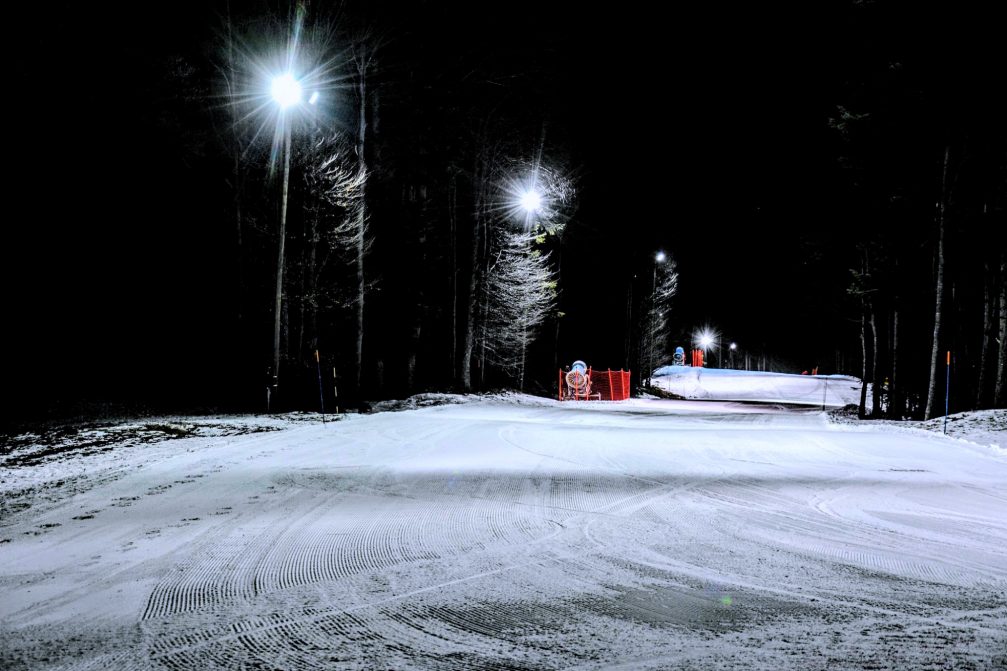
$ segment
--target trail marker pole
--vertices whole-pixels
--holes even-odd
[[[947,420],[949,408],[950,375],[951,352],[947,350],[946,365],[946,387],[945,410],[943,433],[947,435]]]
[[[322,422],[324,425],[325,423],[324,396],[321,371],[320,368],[320,360],[319,351],[317,348],[315,351],[316,364],[319,387],[320,403]]]
[[[336,402],[335,412],[338,416],[339,412],[338,399],[338,391],[337,380],[336,367],[334,366],[332,370],[333,378],[333,385],[335,404]]]

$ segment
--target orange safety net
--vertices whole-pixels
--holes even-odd
[[[589,368],[586,375],[577,371],[572,371],[565,373],[559,370],[559,400],[595,400],[616,401],[629,399],[630,393],[630,371],[594,370]]]

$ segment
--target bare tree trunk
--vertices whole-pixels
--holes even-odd
[[[282,295],[285,259],[285,239],[289,176],[291,145],[291,135],[289,126],[287,126],[285,134],[285,151],[281,209],[275,293],[274,312],[273,364],[272,373],[274,394],[278,390],[279,374],[282,310]]]
[[[488,162],[484,167],[482,191],[478,213],[478,222],[482,243],[482,258],[484,262],[479,269],[479,274],[486,279],[489,275],[490,248],[491,244],[488,223],[488,200],[489,196],[487,192],[490,169]],[[480,313],[480,322],[481,342],[479,366],[479,383],[480,389],[485,389],[488,327],[489,295],[484,292]]]
[[[243,223],[242,198],[243,177],[241,167],[241,156],[242,152],[237,120],[238,109],[235,105],[231,128],[231,151],[233,160],[232,177],[233,202],[236,231],[236,262],[237,288],[236,307],[237,319],[241,322],[243,315]],[[236,100],[235,80],[236,75],[233,28],[229,0],[225,8],[226,14],[227,38],[227,60],[225,80],[227,96],[229,100]]]
[[[891,377],[889,391],[889,403],[888,416],[893,419],[901,419],[903,414],[903,408],[901,394],[898,379],[899,324],[899,309],[896,307],[893,312],[891,344]]]
[[[366,219],[367,215],[366,181],[361,186],[357,216],[358,220],[356,234],[357,326],[355,356],[356,367],[355,378],[357,394],[362,395],[365,289],[364,259],[366,250]],[[366,78],[369,65],[366,49],[362,47],[357,61],[359,106],[357,146],[356,150],[360,171],[365,172],[367,168],[365,151],[366,147],[367,119],[367,83]]]
[[[476,194],[475,211],[472,230],[470,268],[466,317],[460,372],[460,382],[463,391],[468,392],[472,391],[472,364],[475,352],[476,342],[477,311],[480,306],[479,297],[479,279],[481,271],[480,256],[481,249],[485,243],[484,221],[487,195],[486,191],[489,178],[489,161],[484,148],[477,157],[474,179],[474,186]]]
[[[307,272],[302,267],[301,271],[299,284],[298,319],[297,352],[297,357],[299,361],[304,361],[306,330]]]
[[[451,262],[452,266],[451,279],[452,302],[451,331],[451,379],[453,383],[457,380],[458,362],[458,278],[457,221],[457,173],[453,173],[449,184],[449,196],[448,213],[450,228]]]
[[[415,377],[418,355],[418,351],[422,330],[422,320],[418,315],[413,326],[412,333],[412,340],[407,362],[407,389],[410,393],[414,391],[415,385]]]
[[[627,286],[626,313],[626,321],[624,347],[625,366],[627,370],[631,370],[632,324],[632,279]]]
[[[309,258],[306,270],[306,287],[302,299],[302,306],[306,303],[310,302],[308,313],[310,319],[306,319],[304,307],[302,307],[302,342],[306,339],[304,334],[309,334],[314,343],[314,349],[318,349],[318,328],[317,324],[318,312],[318,298],[317,294],[318,278],[317,258],[320,239],[319,231],[318,212],[317,209],[309,218],[310,223],[309,234]]]
[[[480,238],[480,230],[479,211],[481,204],[477,201],[476,208],[476,216],[473,223],[470,260],[470,267],[465,328],[460,366],[460,383],[463,391],[469,393],[472,389],[472,381],[471,368],[475,346],[475,332],[476,312],[478,304],[478,285]],[[482,178],[481,170],[476,170],[477,189],[481,189],[479,182]],[[481,199],[481,193],[477,198]]]
[[[989,363],[989,347],[993,331],[994,301],[993,295],[995,275],[988,261],[984,265],[984,280],[983,285],[984,291],[982,340],[978,375],[976,401],[976,408],[985,408],[987,400],[985,392],[988,382],[986,373]]]
[[[872,374],[871,378],[873,387],[871,416],[876,418],[881,416],[881,396],[882,386],[879,376],[880,369],[879,364],[879,343],[876,325],[875,312],[873,304],[869,304],[870,315],[869,322],[872,335]]]
[[[471,264],[468,291],[465,328],[460,366],[460,383],[463,391],[470,392],[472,388],[471,366],[474,353],[475,339],[475,316],[478,303],[477,297],[478,281],[477,283],[479,242],[478,237],[478,224],[474,227],[471,254]]]
[[[527,342],[523,340],[521,344],[521,353],[519,361],[519,366],[518,389],[520,392],[524,392],[524,385],[526,364]]]
[[[488,336],[489,296],[485,291],[480,308],[480,339],[479,374],[479,385],[480,389],[485,389]]]
[[[655,363],[654,358],[655,339],[656,295],[656,285],[657,265],[656,261],[653,262],[652,287],[648,302],[647,318],[646,354],[647,358],[646,383],[648,387],[652,385],[652,375]]]
[[[1007,391],[1004,386],[1007,382],[1007,373],[1005,369],[1007,365],[1007,254],[1002,253],[1000,264],[999,328],[999,348],[998,363],[994,403],[995,407],[1001,408],[1007,406]]]
[[[947,198],[947,182],[950,154],[950,144],[945,151],[943,169],[941,200],[939,204],[938,213],[939,236],[937,254],[935,315],[930,366],[930,375],[926,408],[924,418],[929,419],[933,417],[934,405],[937,387],[937,380],[939,372],[938,363],[940,358],[941,344],[942,310],[944,298],[945,236],[946,238],[945,221]]]
[[[556,322],[554,335],[553,354],[553,369],[558,370],[560,366],[559,361],[559,350],[561,321],[562,315],[557,309],[556,314]],[[558,286],[562,284],[562,240],[561,238],[557,253],[557,269],[555,279]],[[557,301],[557,307],[558,309],[558,299]]]
[[[862,373],[861,377],[862,383],[858,412],[858,418],[863,420],[866,416],[867,375],[868,368],[867,341],[866,333],[867,327],[867,320],[866,316],[867,310],[866,305],[862,302],[860,335],[862,356]]]

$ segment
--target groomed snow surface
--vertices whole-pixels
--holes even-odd
[[[1007,667],[1007,454],[999,447],[873,423],[850,426],[832,423],[820,411],[728,402],[635,400],[619,403],[565,403],[515,395],[386,412],[321,424],[316,416],[172,419],[17,437],[0,458],[0,669],[991,669]]]

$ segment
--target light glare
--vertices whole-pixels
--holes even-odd
[[[521,196],[521,205],[527,212],[534,212],[540,210],[542,203],[541,196],[535,191],[528,191]]]
[[[661,263],[663,263],[666,259],[666,254],[662,251],[658,251],[655,257],[656,262]]]
[[[271,94],[274,100],[284,109],[296,104],[300,101],[302,92],[300,83],[288,72],[273,79],[271,89]]]
[[[709,349],[719,336],[717,332],[709,327],[707,327],[695,334],[694,343],[705,350]]]

